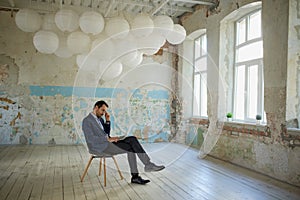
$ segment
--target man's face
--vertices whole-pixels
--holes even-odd
[[[96,108],[96,115],[98,118],[104,115],[107,111],[107,107],[104,105],[103,105],[100,107],[96,106],[95,110]]]

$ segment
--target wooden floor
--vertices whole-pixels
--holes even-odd
[[[107,186],[103,187],[103,177],[97,175],[99,160],[94,160],[83,183],[80,182],[80,177],[89,158],[89,154],[84,146],[47,146],[37,145],[15,146],[0,146],[0,200],[43,199],[63,200],[84,199],[90,200],[95,199],[103,200],[108,199],[122,200],[131,199],[153,199],[157,200],[176,199],[180,200],[185,199],[200,199],[240,200],[244,199],[251,200],[270,199],[285,200],[300,199],[300,188],[289,185],[275,180],[271,178],[230,164],[210,157],[203,159],[197,158],[197,151],[178,144],[168,143],[160,143],[156,144],[145,144],[144,147],[149,153],[151,158],[157,163],[166,165],[166,169],[160,172],[144,173],[142,164],[139,161],[139,167],[142,177],[150,179],[150,183],[146,185],[135,185],[130,183],[130,176],[126,155],[120,155],[116,156],[125,180],[120,180],[117,172],[111,159],[107,159]]]

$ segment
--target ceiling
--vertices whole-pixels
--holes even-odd
[[[126,12],[130,14],[135,15],[142,12],[144,13],[148,13],[151,15],[167,15],[173,18],[174,21],[177,21],[179,17],[185,13],[189,13],[194,12],[196,5],[200,5],[205,6],[209,8],[214,7],[219,0],[0,0],[0,10],[17,10],[21,8],[31,8],[39,11],[40,12],[52,12],[56,11],[60,8],[68,7],[78,11],[92,10],[100,12],[104,17],[112,17],[117,15],[121,12]]]

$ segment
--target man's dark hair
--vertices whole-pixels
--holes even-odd
[[[104,105],[107,107],[109,107],[107,103],[105,101],[101,100],[99,101],[97,101],[94,106],[94,108],[97,106],[99,108],[103,106]]]

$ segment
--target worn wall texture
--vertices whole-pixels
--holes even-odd
[[[286,128],[286,121],[299,117],[299,40],[297,34],[299,22],[299,0],[284,1],[280,0],[265,0],[261,1],[247,0],[239,0],[237,1],[220,1],[220,7],[213,12],[206,12],[206,9],[199,7],[198,11],[191,15],[184,16],[181,21],[189,33],[199,30],[206,29],[209,60],[208,65],[208,88],[209,92],[208,111],[208,122],[203,124],[203,119],[194,119],[190,116],[185,116],[187,120],[183,123],[186,129],[178,133],[178,142],[195,145],[195,140],[199,140],[199,134],[204,137],[203,142],[197,142],[201,157],[207,144],[214,146],[208,154],[265,174],[289,183],[300,186],[300,134],[299,129],[293,131]],[[238,16],[252,8],[262,8],[264,55],[264,105],[267,118],[267,125],[243,124],[232,122],[224,122],[226,112],[230,107],[231,97],[228,88],[232,87],[231,82],[232,63],[230,50],[233,44],[227,39],[233,36],[234,30],[226,28],[227,24],[222,22],[229,15]],[[183,96],[184,100],[192,97]],[[188,72],[193,70],[182,69]],[[215,136],[215,141],[210,140]],[[186,93],[182,90],[182,95]],[[185,67],[193,67],[186,65]]]
[[[111,81],[104,82],[94,79],[93,72],[87,72],[76,67],[76,57],[66,58],[59,58],[52,54],[48,55],[42,54],[35,50],[32,40],[34,33],[24,33],[16,27],[14,18],[10,12],[0,11],[0,18],[0,111],[0,144],[54,144],[74,144],[83,143],[84,139],[81,129],[81,120],[91,111],[94,104],[97,100],[103,99],[109,103],[109,111],[112,117],[112,135],[135,135],[143,142],[153,142],[168,141],[170,136],[170,105],[172,90],[172,82],[171,77],[172,69],[169,65],[170,56],[168,52],[152,57],[144,57],[143,63],[134,70],[125,70],[121,76]]]

